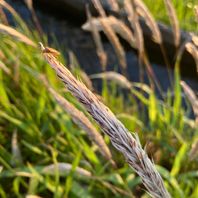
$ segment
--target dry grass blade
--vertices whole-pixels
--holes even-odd
[[[198,46],[198,36],[197,36],[193,34],[191,34],[191,38],[193,43],[197,48]]]
[[[6,58],[4,53],[2,52],[4,51],[0,51],[0,59],[3,60]]]
[[[165,5],[167,10],[167,14],[168,13],[171,24],[172,25],[174,38],[175,46],[178,47],[180,42],[180,31],[179,24],[175,10],[171,1],[172,0],[164,0]]]
[[[68,163],[56,163],[58,164],[53,164],[49,165],[42,169],[42,173],[45,174],[51,175],[55,175],[57,169],[60,175],[63,175],[68,174],[72,169],[72,165]],[[76,167],[75,172],[76,173],[81,176],[90,177],[91,177],[92,173],[82,168],[78,167]]]
[[[85,131],[88,135],[91,140],[98,146],[99,150],[106,160],[109,160],[114,167],[116,166],[114,161],[112,159],[111,153],[102,136],[96,129],[90,121],[85,115],[84,113],[79,110],[73,105],[63,97],[56,92],[48,83],[46,79],[42,76],[40,78],[47,88],[48,90],[55,99],[60,106],[70,115],[72,119],[75,123],[77,125]]]
[[[36,47],[36,44],[31,40],[21,33],[15,30],[15,29],[5,25],[1,24],[0,25],[0,33],[2,33],[12,36],[22,42],[26,44],[31,46]]]
[[[160,44],[162,43],[162,39],[160,31],[156,22],[155,21],[155,20],[150,12],[143,2],[140,0],[134,0],[135,6],[138,13],[139,14],[143,17],[144,17],[145,21],[147,24],[147,25],[150,29],[151,30],[154,41]]]
[[[157,171],[152,161],[148,157],[148,156],[144,150],[141,146],[138,136],[134,133],[129,132],[125,127],[105,105],[99,101],[97,97],[82,83],[75,78],[68,69],[55,58],[52,54],[48,53],[43,53],[44,57],[46,60],[56,72],[61,81],[64,83],[67,88],[85,107],[90,114],[96,121],[100,126],[104,133],[109,136],[114,147],[124,155],[127,162],[141,178],[145,186],[149,193],[152,197],[161,198],[169,198],[170,196],[164,186],[163,181],[160,175]],[[46,49],[42,44],[41,46],[42,52]]]
[[[119,10],[119,6],[117,0],[107,0],[109,5],[113,11],[114,11],[118,12]]]
[[[195,140],[192,145],[190,152],[189,151],[189,156],[190,160],[194,160],[198,155],[198,139],[195,139]]]
[[[190,42],[186,43],[185,47],[188,52],[192,55],[194,59],[196,64],[197,71],[198,73],[198,49],[195,45]]]
[[[0,8],[0,19],[3,24],[8,25],[9,25],[7,18],[1,6]]]
[[[113,30],[116,33],[122,38],[130,44],[132,48],[136,48],[135,45],[135,39],[133,34],[129,28],[120,20],[112,16],[108,16],[110,17],[104,17],[102,18],[105,23],[107,23]],[[102,31],[103,29],[103,28],[100,22],[100,18],[91,18],[93,19],[89,22],[85,22],[87,23],[83,24],[82,29],[88,31],[92,31],[91,24],[92,23],[98,31]]]
[[[114,72],[105,72],[101,73],[90,75],[90,78],[93,79],[101,78],[109,80],[113,80],[114,81],[122,87],[125,88],[130,89],[132,88],[132,84],[128,81],[126,77],[118,73]]]
[[[144,42],[143,33],[139,23],[137,14],[129,0],[125,0],[124,3],[124,8],[127,14],[127,17],[130,24],[134,31],[136,47],[138,49],[139,55],[139,59],[142,59],[144,55]]]
[[[41,26],[39,22],[38,18],[34,9],[32,0],[24,0],[26,4],[32,15],[33,20],[38,31],[41,36],[43,33]]]
[[[127,66],[125,54],[124,50],[116,34],[113,29],[109,25],[105,19],[106,18],[100,18],[99,20],[102,26],[104,32],[108,39],[111,43],[114,48],[115,51],[118,58],[120,64],[123,70],[123,73],[126,73],[126,68]]]
[[[14,17],[19,19],[20,17],[16,11],[6,2],[4,0],[0,0],[0,5],[8,10]]]
[[[192,106],[196,119],[196,123],[198,123],[198,99],[195,94],[193,90],[183,81],[181,81],[181,84],[186,95]]]
[[[106,17],[106,14],[99,0],[92,0],[92,2],[94,6],[100,15],[102,17]]]
[[[86,11],[88,20],[88,22],[90,25],[90,30],[92,34],[94,41],[96,45],[96,48],[97,54],[99,58],[100,62],[102,66],[103,71],[104,70],[106,69],[107,61],[107,56],[104,50],[101,39],[99,32],[99,31],[96,26],[93,22],[91,14],[91,12],[90,12],[88,7],[86,7]]]
[[[11,75],[11,71],[0,59],[0,69],[2,69],[7,75]],[[1,58],[1,57],[0,56],[0,58]]]

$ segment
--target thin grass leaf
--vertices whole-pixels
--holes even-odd
[[[174,177],[178,175],[181,167],[181,164],[184,163],[184,160],[187,155],[186,155],[188,147],[188,144],[187,143],[183,143],[183,146],[182,144],[174,160],[174,162],[171,170],[170,175]]]
[[[12,151],[12,165],[15,166],[19,166],[23,164],[23,162],[20,148],[18,142],[18,137],[17,130],[14,130],[12,137],[11,145]]]

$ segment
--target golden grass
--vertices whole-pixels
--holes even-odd
[[[134,0],[135,6],[138,14],[143,17],[146,23],[150,30],[151,30],[154,41],[158,43],[159,44],[163,43],[162,42],[162,39],[160,31],[156,22],[155,21],[154,17],[152,15],[149,10],[141,0]]]
[[[88,7],[86,7],[86,12],[88,20],[88,22],[90,26],[90,30],[92,34],[94,41],[96,45],[96,51],[100,61],[101,67],[102,65],[102,70],[106,70],[107,60],[107,56],[104,50],[103,46],[99,32],[98,28],[97,28],[95,23],[93,23],[92,17]]]
[[[24,43],[31,46],[36,47],[37,45],[31,40],[23,34],[19,32],[13,28],[10,27],[0,23],[0,33],[2,33],[8,35],[9,35]]]
[[[178,47],[180,43],[180,31],[179,24],[175,10],[173,5],[171,1],[172,0],[164,0],[164,1],[167,11],[170,21],[171,24],[173,29],[174,41],[176,47]]]

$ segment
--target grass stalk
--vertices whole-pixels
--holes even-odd
[[[99,101],[97,97],[82,83],[76,79],[66,67],[62,64],[50,53],[45,51],[45,47],[41,43],[41,48],[45,59],[57,73],[57,75],[67,88],[85,107],[90,114],[96,121],[99,125],[105,134],[109,136],[114,147],[123,154],[126,160],[136,173],[141,177],[142,181],[148,192],[152,197],[159,198],[169,198],[170,196],[163,183],[163,181],[160,175],[157,171],[152,161],[151,161],[141,145],[137,134],[129,132],[125,127],[105,105]]]

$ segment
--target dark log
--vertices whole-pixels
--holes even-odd
[[[85,5],[88,4],[90,5],[90,8],[93,14],[97,13],[92,4],[91,0],[36,0],[35,3],[41,2],[47,10],[51,5],[53,10],[60,11],[64,15],[69,14],[73,20],[77,21],[80,23],[85,22],[86,18],[85,13]],[[152,40],[152,36],[151,32],[142,18],[140,22],[143,32],[146,50],[147,50],[150,60],[156,63],[164,65],[163,57],[159,45]],[[174,67],[175,63],[176,55],[176,49],[174,45],[174,39],[171,27],[158,23],[159,28],[163,39],[163,44],[172,67]],[[193,78],[198,79],[198,75],[197,74],[195,61],[191,54],[186,50],[185,50],[182,57],[181,62],[181,73],[186,76]],[[106,0],[102,0],[103,6],[107,13],[111,14],[124,18],[123,14],[116,13],[111,10]],[[191,37],[190,33],[181,31],[181,35],[180,46],[187,40]]]

